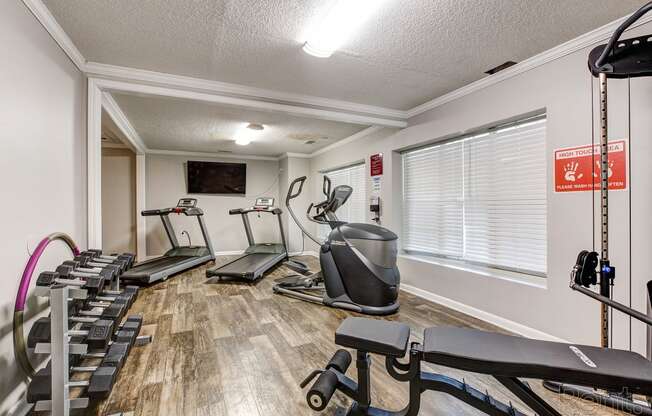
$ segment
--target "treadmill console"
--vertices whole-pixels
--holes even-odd
[[[253,209],[259,211],[268,211],[274,209],[274,198],[268,197],[260,197],[256,199]]]
[[[184,208],[192,208],[196,207],[198,201],[194,198],[183,198],[178,201],[177,207]]]

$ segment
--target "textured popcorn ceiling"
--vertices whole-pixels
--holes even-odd
[[[87,60],[247,85],[251,86],[375,105],[405,110],[483,77],[483,72],[509,60],[520,61],[630,13],[645,2],[640,0],[386,0],[382,8],[330,59],[318,59],[300,51],[306,30],[332,4],[331,0],[43,0]]]
[[[363,130],[366,126],[291,116],[279,113],[265,112],[200,102],[168,98],[113,93],[113,97],[143,140],[146,146],[151,149],[180,151],[211,152],[229,151],[235,153],[265,156],[277,156],[286,152],[309,153]],[[235,133],[242,124],[251,122],[264,125],[265,129],[255,141],[246,146],[239,146],[233,142]],[[309,140],[314,140],[314,144],[304,144]]]

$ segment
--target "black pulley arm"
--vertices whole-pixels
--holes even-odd
[[[589,67],[593,75],[605,74],[610,78],[622,78],[648,76],[652,76],[652,44],[651,35],[634,38],[621,41],[620,38],[624,32],[643,16],[652,10],[652,2],[649,2],[634,13],[619,26],[606,45],[601,45],[593,49],[589,55]]]
[[[579,253],[576,263],[571,272],[571,280],[570,285],[571,289],[575,290],[623,313],[648,325],[652,326],[652,318],[640,312],[618,302],[608,297],[589,289],[589,287],[598,284],[597,275],[600,274],[601,284],[609,285],[613,284],[613,278],[615,277],[614,268],[607,263],[599,261],[598,253],[584,250]],[[648,296],[652,295],[652,280],[648,284]],[[599,266],[600,270],[597,270]]]
[[[571,285],[576,284],[587,288],[597,284],[597,273],[596,269],[599,264],[598,253],[584,250],[579,253],[576,263],[571,272]]]

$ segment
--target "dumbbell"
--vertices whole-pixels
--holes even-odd
[[[84,278],[99,276],[104,278],[105,282],[111,282],[117,275],[115,269],[100,269],[99,273],[91,272],[84,272],[76,270],[75,265],[68,261],[63,264],[57,267],[55,271],[59,273],[60,277],[64,278],[64,279],[68,278],[72,279],[79,278],[86,279]]]
[[[76,314],[93,317],[120,321],[126,312],[128,308],[133,302],[134,294],[130,293],[116,297],[114,303],[93,300],[102,292],[104,285],[104,277],[96,276],[89,277],[84,280],[78,279],[62,279],[57,272],[42,272],[37,279],[36,286],[41,286],[48,287],[54,284],[62,284],[79,287],[88,291],[89,299],[79,299],[70,301],[68,315],[72,316]],[[83,308],[94,308],[89,310]],[[92,322],[93,319],[87,320]]]
[[[118,255],[108,255],[102,254],[102,250],[96,249],[89,249],[82,253],[90,253],[94,254],[94,258],[99,262],[107,262],[117,260],[126,260],[129,269],[132,266],[135,259],[135,255],[131,253],[125,253]]]
[[[77,372],[92,372],[90,380],[76,381],[69,381],[69,387],[86,387],[86,393],[90,399],[97,400],[108,397],[115,383],[117,374],[119,370],[116,366],[101,366],[95,367],[72,367],[70,371]],[[36,372],[29,384],[27,391],[26,398],[28,403],[34,403],[51,399],[52,391],[52,374],[50,362],[46,367]]]
[[[96,275],[103,276],[106,282],[112,274],[112,272],[106,268],[83,268],[81,262],[73,261],[65,261],[56,269],[64,279],[66,276],[75,277],[87,278],[91,275]],[[124,295],[134,296],[130,299],[129,306],[131,306],[137,295],[138,287],[136,286],[128,286],[122,291],[108,290],[104,297],[101,292],[92,294],[97,298],[95,299],[111,302],[116,300],[112,297]],[[120,272],[116,266],[112,266],[113,274],[112,278],[119,279]],[[71,266],[73,270],[69,270]],[[99,298],[103,296],[103,300]]]
[[[115,290],[120,288],[119,280],[122,270],[120,265],[88,262],[90,257],[86,256],[78,256],[72,261],[68,260],[61,264],[73,267],[73,271],[77,272],[102,275],[108,278],[109,272],[102,270],[111,269],[115,271],[114,279],[112,282],[112,286],[116,289],[105,290],[107,296],[114,296],[122,294],[126,292],[137,292],[138,288],[137,286],[128,286],[122,290]],[[119,261],[121,265],[126,265],[125,261]]]
[[[73,286],[87,290],[89,295],[93,297],[99,295],[104,290],[105,279],[103,276],[95,275],[88,276],[83,279],[79,277],[75,278],[71,276],[64,277],[59,272],[45,271],[39,274],[36,283],[37,286],[48,287],[57,284],[61,284],[69,286]],[[60,269],[64,272],[64,268]]]
[[[95,259],[94,254],[95,253],[83,252],[74,257],[74,261],[77,261],[81,263],[82,267],[99,268],[113,267],[118,268],[121,273],[128,269],[129,267],[128,261],[125,259],[118,259],[111,261],[96,261],[96,257]]]
[[[106,349],[111,341],[114,330],[114,322],[107,319],[98,319],[87,325],[86,329],[81,330],[73,329],[69,330],[69,335],[79,341],[83,340],[81,343],[87,344],[89,348],[95,350]],[[33,325],[28,335],[27,342],[28,348],[35,348],[38,343],[51,343],[51,321],[49,317],[41,317]]]
[[[56,272],[42,272],[37,280],[37,286],[49,286],[55,283],[59,283],[83,288],[87,290],[91,298],[108,302],[112,302],[123,299],[120,303],[124,303],[124,296],[128,297],[126,302],[129,308],[137,296],[138,286],[127,286],[122,292],[108,291],[103,297],[104,288],[107,281],[115,275],[115,271],[107,269],[100,269],[99,274],[76,271],[75,266],[79,263],[72,261],[67,261],[57,267]]]
[[[123,292],[116,296],[101,296],[104,284],[104,280],[101,276],[89,277],[85,280],[77,279],[62,279],[57,272],[42,272],[37,279],[36,286],[50,286],[56,283],[79,287],[88,291],[89,295],[89,299],[76,299],[69,302],[69,306],[68,315],[78,322],[92,322],[97,319],[105,319],[120,322],[137,297],[138,286],[127,286]],[[83,315],[82,319],[73,315]]]
[[[84,255],[74,256],[73,260],[64,261],[62,264],[70,265],[74,267],[77,271],[82,272],[99,274],[100,271],[104,269],[110,269],[114,271],[116,276],[122,274],[125,269],[126,271],[126,262],[122,261],[115,263],[107,263],[93,262],[89,256]]]
[[[72,342],[87,344],[90,350],[104,350],[110,345],[117,343],[123,343],[127,345],[127,354],[135,343],[142,326],[142,316],[138,315],[132,315],[127,318],[124,324],[119,325],[110,320],[104,319],[96,319],[90,322],[84,321],[79,325],[79,329],[72,329],[68,331],[72,338]],[[41,317],[33,325],[28,335],[27,344],[28,348],[36,348],[37,343],[51,343],[51,321],[49,317]],[[102,352],[91,355],[96,358],[101,358],[105,356]],[[72,322],[80,322],[74,317],[69,320]],[[114,334],[114,327],[116,330]]]

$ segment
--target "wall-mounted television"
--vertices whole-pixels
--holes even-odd
[[[217,162],[187,161],[187,167],[188,189],[188,194],[240,194],[244,195],[246,192],[246,164],[242,163],[225,163]]]

